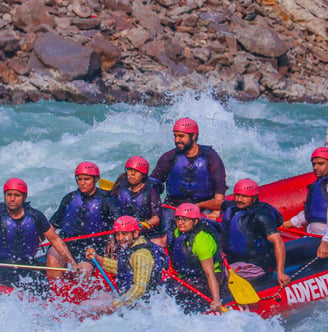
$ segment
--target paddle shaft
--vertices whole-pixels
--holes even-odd
[[[104,278],[113,291],[119,296],[119,295],[118,291],[110,280],[109,278],[105,272],[102,267],[96,259],[97,258],[92,258],[93,263],[95,264],[97,268]]]
[[[112,231],[107,231],[90,234],[78,236],[77,237],[73,237],[64,239],[61,239],[65,242],[68,242],[77,240],[81,240],[96,237],[103,236],[107,235],[114,234],[114,231],[110,230]],[[52,243],[48,242],[46,243],[38,245],[40,246],[40,247],[52,245],[50,244]]]
[[[15,268],[28,269],[45,270],[51,270],[66,271],[69,269],[67,268],[54,267],[40,266],[22,265],[18,264],[0,263],[0,267],[6,267]]]

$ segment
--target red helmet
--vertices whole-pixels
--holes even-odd
[[[82,174],[101,177],[100,176],[100,174],[99,169],[97,165],[91,162],[86,161],[81,163],[76,167],[75,174],[75,176]]]
[[[312,162],[312,159],[318,157],[326,159],[328,159],[328,147],[320,147],[316,149],[315,149],[313,153],[312,152],[311,160]]]
[[[197,122],[189,118],[182,118],[178,120],[177,120],[175,124],[174,123],[173,131],[178,131],[190,134],[197,133],[195,134],[199,134],[199,130]]]
[[[175,212],[175,217],[181,216],[184,217],[188,218],[193,219],[197,218],[200,219],[201,215],[199,207],[191,203],[182,203],[182,204],[178,206]]]
[[[239,194],[247,196],[254,196],[259,194],[258,185],[256,182],[248,178],[240,180],[235,184],[234,190],[234,194]]]
[[[125,165],[125,168],[129,168],[134,169],[144,174],[148,175],[149,169],[149,164],[147,160],[140,156],[135,156],[128,159]]]
[[[8,190],[16,190],[21,192],[22,193],[27,195],[28,192],[27,185],[22,179],[18,178],[12,178],[8,180],[7,180],[4,185],[3,190],[5,192]]]
[[[139,223],[134,217],[125,215],[118,218],[114,223],[113,228],[114,232],[132,232],[136,230],[141,230]]]

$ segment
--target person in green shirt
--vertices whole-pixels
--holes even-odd
[[[222,270],[221,258],[219,244],[219,236],[217,228],[210,222],[202,220],[200,210],[196,205],[189,203],[183,203],[177,207],[175,214],[176,229],[168,232],[166,236],[152,241],[158,244],[167,247],[171,262],[179,277],[200,291],[212,298],[210,305],[210,311],[222,311],[222,305],[220,297],[220,283],[222,286],[224,279],[224,274]],[[176,297],[177,303],[184,307],[185,312],[202,311],[207,310],[207,303],[200,297],[194,293],[179,285],[169,283],[173,288],[172,292]]]

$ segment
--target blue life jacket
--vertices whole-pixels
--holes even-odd
[[[317,222],[326,223],[328,203],[328,195],[327,191],[328,187],[328,176],[324,176],[324,177],[317,179],[315,182],[308,186],[309,191],[308,192],[307,199],[304,205],[304,209],[305,217],[308,223]]]
[[[168,198],[176,199],[177,198],[187,199],[191,202],[197,202],[213,198],[214,192],[212,180],[208,168],[208,164],[206,156],[211,147],[200,145],[200,154],[198,158],[191,163],[187,157],[182,153],[177,152],[172,159],[173,166],[168,176],[166,183],[167,194]]]
[[[102,209],[102,201],[107,198],[97,189],[96,193],[91,197],[84,197],[79,190],[75,191],[70,202],[65,211],[60,233],[61,238],[65,238],[107,231],[109,227],[105,221],[101,213]],[[101,237],[93,239],[94,242],[103,243],[107,239]]]
[[[135,217],[139,221],[149,220],[152,216],[150,197],[150,192],[154,187],[160,194],[162,190],[158,188],[163,188],[163,184],[159,180],[154,178],[148,177],[142,190],[136,197],[129,188],[129,184],[127,180],[123,181],[120,186],[120,190],[118,194],[117,199],[123,215],[129,215]]]
[[[200,261],[198,257],[192,253],[192,248],[196,235],[201,231],[211,234],[217,245],[217,250],[213,258],[213,263],[221,263],[222,259],[220,251],[220,236],[218,227],[214,224],[218,222],[216,222],[208,219],[204,220],[201,219],[193,229],[188,232],[181,233],[176,237],[173,230],[169,231],[167,235],[167,246],[172,265],[177,272],[185,277],[199,277],[205,275]]]
[[[140,193],[136,196],[129,188],[129,184],[127,180],[123,181],[120,186],[120,189],[116,198],[121,209],[122,215],[129,215],[135,217],[139,222],[143,221],[148,220],[152,217],[152,212],[151,208],[150,193],[154,187],[160,195],[163,190],[165,186],[157,179],[150,177],[148,177],[143,188]],[[156,238],[163,235],[161,230],[161,226],[160,224],[150,229],[142,229],[141,235],[142,234],[148,239],[152,238]]]
[[[24,203],[24,214],[23,219],[15,220],[10,217],[3,202],[0,205],[1,226],[0,249],[0,261],[3,262],[33,264],[34,258],[37,252],[40,241],[40,235],[43,241],[43,234],[38,230],[33,210],[29,205],[29,203]]]
[[[253,216],[257,213],[267,213],[269,211],[273,221],[278,228],[282,223],[282,216],[278,210],[269,204],[262,202],[257,202],[254,207],[247,209],[239,209],[233,204],[225,210],[222,220],[224,229],[223,236],[223,251],[230,256],[233,261],[242,261],[246,259],[249,262],[259,265],[264,268],[267,268],[272,262],[272,253],[273,245],[267,238],[255,233],[248,227],[253,221]]]
[[[132,268],[130,264],[130,258],[133,253],[140,249],[148,249],[151,253],[154,259],[155,263],[153,270],[151,274],[151,278],[149,283],[145,294],[151,290],[155,290],[158,286],[162,284],[162,270],[169,268],[169,259],[165,252],[163,248],[149,241],[145,243],[128,248],[129,249],[120,250],[118,261],[117,284],[119,290],[121,294],[127,292],[133,285],[133,272]]]

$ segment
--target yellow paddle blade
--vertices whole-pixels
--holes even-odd
[[[230,268],[229,270],[228,287],[233,297],[237,304],[251,304],[259,302],[260,299],[257,293],[253,287],[250,283],[250,282],[243,278],[238,275]]]
[[[114,182],[103,178],[100,178],[99,181],[99,188],[103,190],[108,191],[112,190],[114,185]]]

